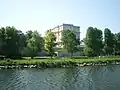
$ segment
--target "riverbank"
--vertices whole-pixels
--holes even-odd
[[[120,64],[120,57],[116,57],[110,58],[106,57],[103,57],[99,58],[92,58],[88,59],[90,58],[82,59],[77,59],[71,58],[73,59],[69,58],[62,58],[46,59],[29,59],[13,60],[0,60],[0,69],[5,69],[20,68],[53,68],[68,67],[78,67],[87,66],[102,65],[116,64]]]

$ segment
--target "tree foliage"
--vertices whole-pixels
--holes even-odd
[[[25,42],[24,37],[24,33],[23,35],[22,31],[15,29],[17,28],[11,27],[5,27],[7,28],[2,27],[0,30],[0,54],[6,56],[6,57],[15,58],[21,55],[20,54],[21,50],[20,52],[21,49],[24,45],[24,40]]]
[[[44,38],[42,38],[40,34],[36,31],[28,30],[25,34],[20,30],[18,30],[14,27],[6,26],[8,27],[1,27],[0,30],[0,55],[2,55],[9,58],[14,58],[12,59],[18,58],[24,56],[28,56],[32,58],[36,56],[37,56],[38,52],[45,49],[49,54],[52,58],[53,57],[55,50],[56,43],[56,39],[55,35],[51,31],[47,31]],[[103,39],[103,35],[101,30],[96,28],[90,27],[89,26],[87,30],[86,37],[81,41],[85,43],[84,54],[88,56],[97,56],[104,52],[105,55],[120,55],[120,32],[113,34],[110,29],[106,28],[105,27],[104,34],[104,41]],[[63,49],[66,49],[71,55],[72,56],[74,52],[79,51],[80,51],[80,46],[79,48],[80,43],[79,40],[77,40],[75,35],[74,32],[73,32],[69,30],[63,30],[62,34],[62,38],[60,43],[62,43],[63,47]]]
[[[61,38],[63,45],[64,49],[68,50],[66,51],[72,54],[71,55],[71,57],[73,53],[77,51],[78,51],[78,50],[80,43],[78,39],[76,39],[76,35],[70,30],[63,30],[62,35],[62,40]]]
[[[96,28],[91,27],[90,26],[87,30],[86,36],[84,40],[85,44],[85,46],[84,51],[85,55],[90,56],[95,56],[99,55],[101,51],[103,46],[102,42],[103,38],[102,35],[102,31]]]
[[[20,30],[15,29],[17,28],[6,26],[8,27],[4,27],[0,28],[0,55],[2,55],[9,58],[19,58],[23,55],[32,57],[36,56],[38,52],[42,50],[44,46],[44,41],[40,34],[36,31],[32,32],[33,31],[27,31],[27,33],[25,34]]]
[[[112,55],[114,50],[115,40],[114,34],[109,30],[111,29],[105,28],[104,33],[104,50],[107,56],[108,55]]]
[[[27,56],[30,56],[32,58],[36,56],[37,56],[38,52],[40,52],[43,48],[44,44],[43,41],[44,43],[43,39],[40,34],[36,31],[32,32],[31,31],[29,35],[28,32],[26,36],[27,36],[26,42],[26,46],[23,51],[23,54]]]
[[[54,49],[55,45],[56,47],[56,42],[55,44],[56,39],[55,35],[50,31],[48,31],[45,36],[44,38],[45,42],[45,48],[48,53],[51,57],[52,58],[55,53],[53,52],[55,52]]]
[[[114,51],[115,56],[116,55],[120,55],[120,33],[116,33],[115,36],[115,40]]]

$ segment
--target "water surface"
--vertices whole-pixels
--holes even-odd
[[[120,88],[120,65],[110,65],[108,66],[91,66],[75,68],[58,68],[40,69],[23,69],[11,70],[13,69],[0,70],[0,90],[119,90]]]

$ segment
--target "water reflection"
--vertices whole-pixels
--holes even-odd
[[[0,90],[119,90],[120,86],[119,87],[120,81],[119,82],[120,78],[119,76],[120,74],[120,69],[119,71],[120,66],[118,65],[111,65],[107,66],[94,66],[74,68],[59,68],[41,69],[31,69],[13,70],[0,70]]]

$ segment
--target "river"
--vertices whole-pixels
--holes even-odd
[[[120,88],[120,65],[109,65],[107,66],[91,66],[72,68],[57,68],[39,69],[8,69],[0,70],[0,90],[119,90]]]

